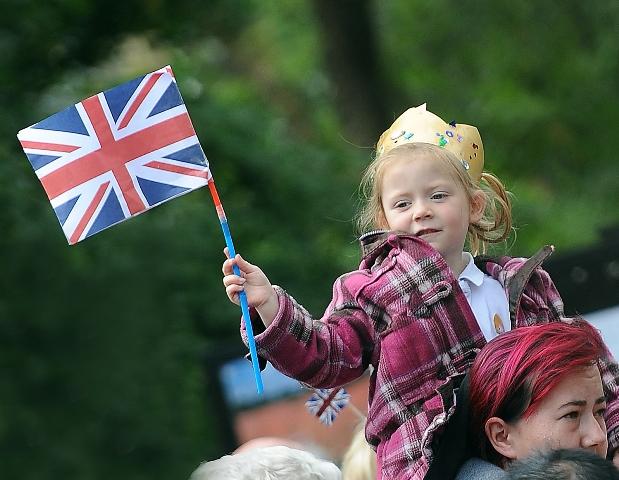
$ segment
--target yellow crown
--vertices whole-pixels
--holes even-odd
[[[394,121],[390,128],[383,133],[379,139],[376,148],[378,156],[383,155],[395,147],[408,143],[427,143],[439,146],[455,154],[460,160],[470,176],[476,183],[480,180],[484,162],[484,153],[483,146],[478,129],[474,126],[453,122],[447,123],[435,114],[426,110],[426,103],[417,107],[409,108]]]

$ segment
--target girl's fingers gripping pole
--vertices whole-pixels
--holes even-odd
[[[263,385],[261,376],[256,348],[246,295],[244,291],[240,291],[239,298],[243,317],[245,323],[250,353],[258,395],[263,393]],[[214,202],[229,254],[229,258],[234,258],[236,255],[226,217],[212,177],[208,183],[209,189]],[[234,273],[239,276],[241,275],[239,267],[235,263],[233,266]]]

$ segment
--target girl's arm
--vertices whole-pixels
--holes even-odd
[[[275,286],[278,302],[278,310],[271,324],[255,338],[259,355],[266,359],[279,371],[290,377],[316,388],[329,388],[343,385],[361,376],[373,359],[374,347],[376,340],[373,322],[363,309],[358,305],[347,288],[341,278],[334,283],[334,298],[324,315],[319,319],[312,318],[311,314],[292,297],[280,287]],[[241,334],[247,344],[245,324],[241,323]]]
[[[223,264],[223,283],[230,301],[239,304],[238,293],[244,290],[252,313],[257,312],[266,328],[263,332],[254,324],[254,332],[262,332],[254,337],[259,355],[272,363],[275,368],[284,374],[314,387],[328,387],[342,385],[362,375],[369,363],[375,340],[373,322],[363,309],[359,306],[351,289],[356,290],[355,274],[345,275],[336,281],[333,291],[333,299],[322,318],[317,320],[281,288],[272,286],[268,278],[259,267],[250,263],[237,254],[233,259],[228,258]],[[241,332],[243,340],[247,343],[244,321],[242,319]],[[240,276],[233,274],[233,264],[239,266]]]
[[[280,287],[274,287],[260,268],[243,259],[239,254],[223,263],[223,283],[230,301],[239,304],[238,292],[245,291],[250,309],[258,353],[262,360],[267,359],[278,370],[284,374],[314,387],[328,387],[341,385],[362,375],[369,364],[375,341],[374,322],[357,302],[356,293],[369,276],[354,272],[339,278],[334,285],[332,301],[321,319],[314,319],[308,312]],[[247,344],[244,320],[241,321],[241,335]],[[254,322],[256,311],[266,329]],[[242,275],[235,275],[232,268],[236,263]]]

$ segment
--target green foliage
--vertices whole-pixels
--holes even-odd
[[[168,63],[172,64],[195,127],[210,162],[239,252],[260,266],[317,315],[326,307],[333,278],[357,265],[358,255],[352,224],[360,172],[369,159],[374,138],[350,139],[335,100],[345,85],[335,84],[323,65],[326,45],[309,1],[125,1],[117,5],[99,1],[17,2],[5,2],[0,41],[3,116],[0,120],[0,210],[2,269],[0,288],[0,399],[0,454],[5,478],[162,479],[187,477],[201,460],[224,454],[219,434],[223,420],[209,390],[216,379],[205,377],[201,356],[210,345],[238,340],[239,309],[227,301],[221,283],[223,240],[208,191],[196,191],[69,248],[43,191],[14,137],[17,130],[85,97]],[[554,243],[559,250],[596,241],[597,228],[617,222],[619,173],[613,150],[619,87],[617,26],[619,11],[615,2],[493,2],[482,0],[471,3],[403,1],[374,2],[374,22],[383,74],[389,86],[381,96],[394,117],[409,106],[427,101],[432,111],[479,127],[484,138],[488,169],[498,174],[515,193],[515,217],[519,230],[511,254],[528,254],[542,243]]]
[[[559,2],[497,2],[481,0],[464,5],[448,1],[428,2],[393,2],[377,13],[383,45],[383,62],[400,93],[405,91],[410,105],[428,101],[429,108],[447,118],[476,125],[484,138],[487,169],[499,175],[515,193],[515,218],[519,227],[516,248],[523,253],[532,251],[542,242],[554,242],[560,249],[593,241],[599,228],[617,221],[619,169],[613,152],[619,94],[619,47],[615,26],[619,21],[619,10],[615,2],[596,2],[590,5],[575,1]],[[599,188],[607,194],[606,199],[587,200],[590,190]],[[401,97],[387,98],[397,113],[404,110]]]

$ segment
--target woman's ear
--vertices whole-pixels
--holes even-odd
[[[476,190],[473,194],[471,198],[470,205],[470,223],[476,223],[480,221],[483,216],[486,204],[486,196],[482,190]]]
[[[516,452],[514,442],[514,434],[513,427],[500,418],[496,417],[492,417],[486,421],[485,428],[486,435],[493,448],[500,454],[508,459],[516,459]]]

